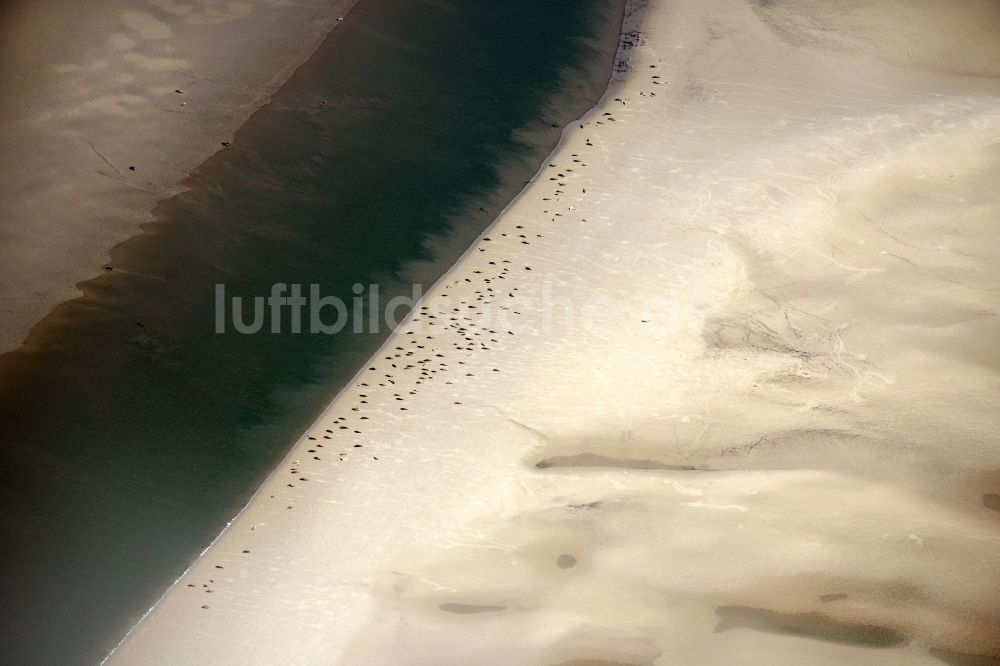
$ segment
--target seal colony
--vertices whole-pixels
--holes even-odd
[[[990,664],[1000,657],[1000,601],[991,582],[1000,576],[997,308],[1000,195],[1000,13],[994,3],[972,1],[946,10],[911,0],[853,2],[631,1],[612,82],[600,104],[565,130],[561,143],[532,181],[434,288],[302,438],[246,507],[106,660],[112,664],[450,664],[560,666],[591,664]]]

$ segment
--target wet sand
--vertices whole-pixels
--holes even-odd
[[[970,2],[944,12],[921,2],[859,2],[836,12],[823,2],[659,1],[629,3],[614,80],[600,104],[570,128],[537,176],[444,278],[300,441],[245,509],[109,658],[114,664],[628,664],[898,664],[985,663],[1000,656],[1000,547],[996,326],[1000,144],[998,12],[993,4]]]
[[[225,3],[156,0],[91,3],[15,1],[5,9],[3,33],[0,37],[0,120],[0,239],[0,353],[14,349],[54,305],[80,295],[75,284],[110,269],[109,251],[151,221],[154,204],[179,191],[193,169],[231,142],[233,134],[314,51],[356,0],[308,4],[271,0],[243,0]]]

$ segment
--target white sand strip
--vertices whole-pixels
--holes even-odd
[[[114,0],[86,3],[74,0],[18,1],[5,13],[0,56],[0,230],[0,353],[14,348],[55,304],[79,295],[75,283],[101,273],[112,247],[138,232],[157,202],[179,191],[181,180],[220,148],[315,49],[356,0],[304,3],[287,0],[237,0],[230,2],[163,0]]]
[[[996,332],[1000,197],[1000,22],[994,4],[973,1],[943,8],[908,0],[832,3],[816,1],[658,0],[632,4],[626,20],[628,71],[617,74],[604,100],[579,124],[572,125],[538,177],[425,299],[422,307],[332,404],[236,520],[110,657],[113,664],[321,664],[433,666],[938,664],[955,653],[999,655],[1000,501]],[[543,298],[558,306],[547,322]]]

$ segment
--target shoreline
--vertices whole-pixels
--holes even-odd
[[[929,10],[897,1],[907,31],[876,54],[850,49],[851,40],[886,31],[885,17],[866,6],[844,23],[824,15],[837,39],[808,30],[824,3],[755,8],[733,0],[714,0],[699,8],[651,2],[630,37],[632,70],[613,79],[598,105],[566,131],[540,173],[434,286],[363,371],[344,388],[234,519],[106,660],[112,663],[406,663],[549,664],[588,660],[649,664],[662,658],[688,663],[936,664],[940,655],[997,655],[996,602],[977,584],[1000,569],[991,549],[1000,532],[986,496],[997,481],[981,470],[996,469],[994,332],[996,240],[989,234],[997,201],[990,129],[1000,112],[983,93],[997,90],[994,80],[941,71],[934,57],[936,18]],[[568,325],[560,335],[536,336],[491,329],[492,320],[448,308],[452,294],[484,306],[496,302],[524,321],[537,314],[531,297],[551,283],[573,302],[599,297],[624,306],[610,313],[607,330]],[[663,320],[642,318],[636,303],[667,291]],[[409,328],[418,318],[436,327],[432,337]],[[972,10],[961,20],[986,22]],[[975,41],[968,53],[990,52]]]
[[[570,14],[550,6],[425,5],[372,0],[352,10],[351,18],[242,129],[237,144],[203,164],[186,191],[158,206],[156,223],[114,249],[115,271],[83,284],[84,296],[59,306],[23,347],[3,357],[6,399],[0,439],[6,439],[4,486],[13,497],[12,564],[4,589],[17,631],[6,651],[15,659],[100,660],[231,518],[302,432],[386,336],[348,336],[220,336],[212,333],[212,285],[221,281],[269,289],[274,276],[305,283],[377,282],[390,294],[403,274],[429,285],[469,244],[464,240],[487,225],[559,140],[560,128],[590,107],[601,94],[618,37],[618,1],[577,3]],[[50,627],[65,627],[63,640],[51,643],[31,618],[43,618]],[[397,153],[396,178],[385,179],[380,154]],[[468,54],[471,68],[453,60],[455,50]],[[371,231],[393,229],[383,244]],[[437,146],[440,130],[454,139]],[[52,535],[56,548],[35,534]],[[236,389],[216,395],[220,384]],[[65,598],[52,608],[44,600]],[[516,47],[504,36],[519,35]],[[90,612],[93,597],[104,601]]]
[[[0,355],[18,349],[58,305],[81,296],[80,285],[106,271],[114,248],[142,232],[160,203],[187,189],[186,182],[204,162],[228,146],[237,132],[310,57],[360,0],[340,0],[326,8],[234,3],[228,10],[199,10],[166,2],[142,12],[124,1],[78,17],[70,4],[18,8],[6,30],[0,81],[21,91],[0,105],[0,125],[6,136],[0,145],[5,155],[0,192],[6,211],[0,230],[7,240],[0,256],[0,301],[7,310],[0,333]],[[73,22],[77,36],[39,56],[35,44],[52,43],[45,35]],[[260,29],[268,30],[269,46],[254,36]],[[216,41],[228,44],[223,52]]]
[[[230,530],[293,458],[297,448],[307,442],[307,433],[316,429],[337,405],[343,395],[365,375],[369,363],[366,362],[331,399],[328,404],[306,429],[289,451],[265,478],[239,511],[228,521],[223,529],[198,555],[184,571],[169,585],[155,604],[148,609],[100,662],[101,666],[114,659],[116,653],[151,614],[155,612],[171,592]],[[504,207],[484,230],[478,234],[453,264],[430,285],[425,294],[434,293],[477,247],[483,238],[487,236],[501,220],[509,209],[524,195],[528,188],[524,186]],[[397,333],[409,324],[423,302],[423,297],[398,325],[384,342],[373,354],[369,361],[378,357],[393,343]],[[586,120],[597,113],[612,90],[614,83],[616,71],[612,69],[602,97],[585,113],[570,124]],[[565,127],[556,146],[543,160],[531,181],[545,171],[549,159],[558,152],[563,143],[563,138],[570,127]],[[624,0],[621,22],[623,35],[630,18],[630,5],[636,4],[636,0]],[[633,10],[632,17],[640,12],[642,8]]]

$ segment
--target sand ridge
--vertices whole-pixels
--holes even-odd
[[[613,82],[600,104],[573,126],[533,180],[435,288],[313,426],[238,517],[110,657],[109,663],[422,664],[936,664],[999,656],[998,601],[990,585],[1000,570],[1000,516],[987,500],[997,493],[996,297],[998,122],[996,71],[981,77],[982,43],[974,66],[927,67],[920,46],[949,37],[923,2],[894,2],[886,20],[885,3],[852,2],[842,23],[827,21],[823,2],[657,2],[630,2]],[[877,31],[902,30],[912,58],[887,41],[876,52],[849,46]],[[960,23],[991,19],[971,3]]]
[[[0,225],[0,308],[4,313],[0,330],[0,353],[15,348],[55,304],[79,295],[75,284],[104,271],[112,247],[140,231],[157,202],[177,193],[195,168],[230,142],[233,134],[319,45],[356,0],[307,4],[275,0],[240,0],[232,2],[157,0],[116,0],[84,6],[78,2],[19,2],[8,8],[0,44],[0,84],[6,93],[0,100],[0,196],[3,206]]]

